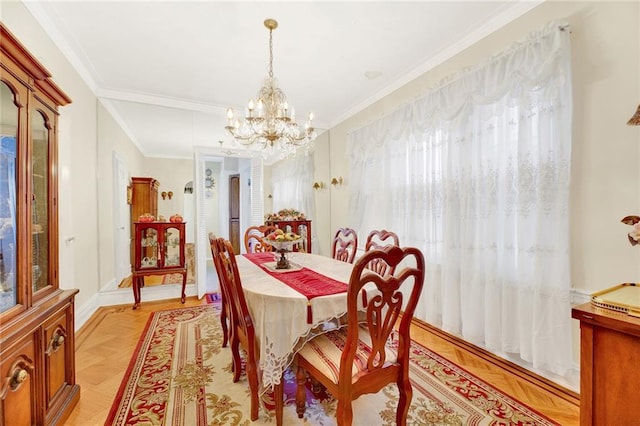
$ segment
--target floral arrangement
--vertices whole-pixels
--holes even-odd
[[[633,216],[626,216],[620,221],[625,224],[633,226],[633,228],[628,234],[628,238],[632,246],[640,244],[640,216],[631,215]]]
[[[293,220],[306,220],[305,214],[298,211],[294,209],[283,209],[275,213],[269,213],[265,215],[265,221],[272,221]]]

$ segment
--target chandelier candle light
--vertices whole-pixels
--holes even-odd
[[[256,103],[252,98],[249,102],[244,120],[234,119],[234,113],[232,107],[227,110],[228,123],[225,127],[227,132],[243,145],[253,145],[265,151],[265,155],[274,155],[273,150],[280,151],[283,157],[289,154],[293,154],[299,146],[306,146],[307,152],[312,148],[316,133],[312,125],[313,113],[309,113],[307,122],[303,130],[296,122],[294,109],[289,107],[285,94],[278,86],[277,81],[273,74],[273,50],[272,31],[278,27],[278,22],[272,19],[266,19],[263,24],[269,31],[269,54],[268,75],[258,93]]]

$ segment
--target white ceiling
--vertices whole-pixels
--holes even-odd
[[[268,31],[262,24],[266,18],[276,19],[280,25],[273,33],[274,73],[298,117],[305,117],[308,111],[314,111],[316,128],[328,129],[536,6],[541,1],[341,1],[255,2],[235,1],[81,1],[39,0],[24,3],[147,157],[192,158],[194,146],[218,147],[221,140],[227,147],[232,139],[224,133],[226,108],[232,106],[239,112],[256,93],[267,74],[268,54]]]

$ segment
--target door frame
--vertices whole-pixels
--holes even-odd
[[[125,278],[131,274],[130,247],[131,243],[130,238],[130,210],[127,197],[127,189],[130,184],[130,177],[126,162],[116,151],[113,151],[112,159],[113,165],[113,191],[114,221],[113,225],[114,241],[114,275],[116,286]]]
[[[198,299],[204,297],[207,291],[207,260],[211,257],[211,253],[204,214],[205,190],[205,163],[213,161],[224,162],[225,158],[251,159],[256,162],[258,154],[250,152],[234,152],[227,149],[197,146],[194,149],[193,185],[195,206],[195,215],[194,219],[195,225],[195,275]],[[220,237],[229,238],[228,227],[223,225],[228,224],[228,205],[220,206],[220,213],[221,233]],[[228,180],[223,168],[221,175],[218,199],[228,201]]]

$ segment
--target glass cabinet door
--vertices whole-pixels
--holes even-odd
[[[164,242],[164,256],[164,267],[174,267],[181,266],[181,261],[180,238],[181,240],[180,230],[176,227],[165,227]]]
[[[140,251],[141,249],[140,258],[140,268],[158,268],[158,232],[155,227],[149,226],[151,227],[142,228],[140,234],[141,241],[139,241]]]
[[[14,94],[4,82],[0,82],[0,213],[0,313],[9,309],[18,303],[16,284],[17,267],[16,244],[16,193],[17,181],[16,168],[18,109],[14,102]]]
[[[37,112],[33,114],[31,126],[32,138],[32,196],[31,215],[32,237],[32,284],[34,293],[46,287],[49,283],[49,231],[48,227],[49,219],[49,174],[48,170],[49,164],[49,134],[44,116]]]

